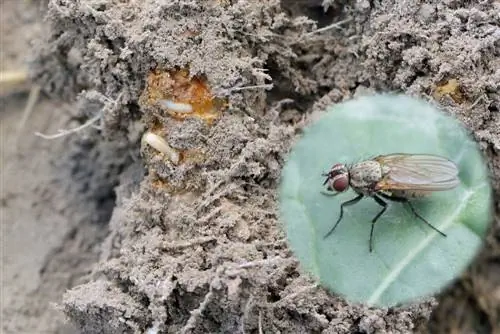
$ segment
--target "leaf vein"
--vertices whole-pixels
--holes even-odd
[[[377,302],[382,295],[397,279],[401,273],[422,250],[439,234],[435,233],[432,233],[421,241],[413,250],[414,251],[408,253],[381,282],[368,299],[368,305],[372,305]],[[449,217],[439,228],[443,231],[448,229],[454,222],[456,218],[462,211],[465,207],[469,199],[475,191],[468,190],[466,193],[461,203]]]

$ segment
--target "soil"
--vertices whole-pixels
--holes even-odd
[[[500,3],[496,1],[435,0],[419,1],[286,1],[178,0],[167,1],[77,0],[24,1],[8,0],[1,2],[1,71],[17,70],[27,66],[32,82],[42,88],[42,95],[23,128],[18,129],[27,97],[27,91],[2,92],[1,123],[2,333],[283,333],[500,333],[500,78]],[[398,91],[430,100],[461,120],[481,146],[492,173],[496,215],[483,250],[461,279],[435,298],[404,307],[381,309],[351,304],[321,288],[301,270],[289,248],[277,214],[277,190],[281,170],[289,150],[305,125],[322,113],[328,105],[373,91]],[[180,162],[140,141],[145,130],[162,137],[180,154]],[[190,102],[196,109],[192,117],[169,112],[154,102],[161,98]],[[96,119],[94,126],[52,141],[39,138],[33,132],[53,133],[85,123],[90,118]]]

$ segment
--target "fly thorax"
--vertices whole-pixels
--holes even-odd
[[[350,179],[350,183],[352,187],[357,189],[363,191],[371,189],[373,185],[381,180],[382,176],[382,169],[379,163],[375,161],[370,160],[359,163],[352,166],[349,172]]]

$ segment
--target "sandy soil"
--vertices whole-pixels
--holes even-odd
[[[23,129],[17,130],[27,93],[2,93],[1,140],[2,331],[8,333],[123,333],[295,333],[400,333],[423,332],[487,333],[500,330],[500,206],[497,195],[500,190],[500,3],[492,1],[384,1],[384,5],[368,1],[263,1],[195,0],[161,1],[80,0],[22,1],[8,0],[1,3],[1,70],[13,70],[29,61],[30,76],[43,88],[43,95]],[[278,218],[276,190],[285,156],[302,128],[328,105],[370,91],[401,91],[433,100],[465,123],[480,143],[490,165],[495,193],[496,218],[482,253],[461,280],[435,299],[400,308],[376,309],[350,304],[320,288],[304,274],[286,244]],[[194,118],[171,117],[154,102],[159,97],[196,99]],[[162,136],[183,155],[178,165],[139,141],[145,129]],[[78,125],[97,115],[99,129],[90,127],[61,139],[47,141],[31,135],[36,131],[51,133]],[[206,105],[205,93],[217,95],[219,103],[213,106]],[[246,86],[271,84],[273,88],[240,89]],[[195,82],[182,74],[187,67]],[[25,54],[31,40],[33,53]]]

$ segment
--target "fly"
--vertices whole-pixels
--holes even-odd
[[[322,175],[327,177],[323,185],[327,185],[328,195],[333,196],[346,191],[351,187],[358,195],[354,198],[341,204],[339,217],[334,225],[324,237],[331,235],[342,219],[344,207],[355,204],[366,196],[372,197],[378,205],[382,207],[381,211],[376,214],[372,221],[369,244],[369,251],[372,252],[373,246],[372,240],[375,223],[386,210],[389,204],[383,199],[407,204],[415,216],[446,238],[446,235],[428,222],[425,218],[418,214],[409,200],[411,198],[423,197],[437,191],[443,191],[453,189],[459,184],[458,169],[454,163],[441,156],[425,154],[400,154],[380,155],[372,159],[348,166],[341,163],[334,164],[328,173]]]

